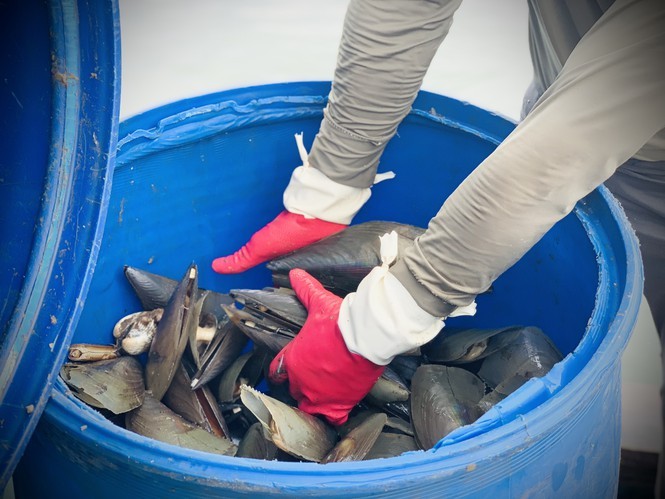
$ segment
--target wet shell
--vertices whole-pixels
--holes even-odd
[[[138,408],[126,414],[125,423],[127,429],[138,434],[167,443],[183,447],[202,451],[231,456],[235,455],[237,448],[231,441],[217,436],[189,422],[174,412],[155,398],[147,391],[144,403]]]
[[[261,377],[265,367],[269,364],[271,358],[266,351],[250,351],[238,357],[224,372],[220,379],[217,394],[217,400],[222,403],[232,402],[237,401],[240,396],[240,386],[244,384],[249,386],[254,387]]]
[[[290,407],[283,403],[243,384],[241,388],[241,399],[243,403],[257,418],[275,445],[286,452],[299,458],[309,461],[320,462],[334,446],[336,441],[336,432],[329,426],[319,419],[295,408]]]
[[[519,334],[513,338],[512,342],[508,344],[492,355],[484,359],[477,374],[492,388],[504,395],[508,395],[517,389],[530,379],[534,377],[541,377],[547,374],[553,366],[563,358],[560,352],[548,336],[540,329],[536,327],[524,327],[519,329]]]
[[[267,287],[260,290],[244,289],[236,289],[230,291],[230,295],[248,311],[252,311],[255,315],[271,319],[276,323],[293,330],[299,330],[305,323],[307,316],[307,311],[298,299],[293,291],[287,288],[277,288]]]
[[[257,422],[251,425],[238,445],[236,457],[241,457],[257,459],[272,460],[276,459],[279,449],[271,440],[266,438],[262,424]]]
[[[386,414],[382,413],[377,413],[368,417],[341,439],[335,446],[321,461],[321,463],[356,461],[363,459],[373,446],[382,430],[387,420]]]
[[[253,312],[249,312],[244,309],[240,310],[233,305],[224,308],[230,319],[247,337],[253,341],[255,345],[265,348],[274,353],[278,353],[287,344],[294,338],[299,330],[293,330],[273,321],[272,319],[258,315]]]
[[[200,292],[196,299],[192,308],[191,307],[192,321],[193,323],[189,326],[187,334],[188,334],[189,349],[197,369],[200,367],[199,345],[198,338],[198,333],[201,322],[201,312],[203,303],[207,297],[208,291]]]
[[[367,395],[369,401],[376,405],[381,405],[385,403],[405,401],[409,399],[410,391],[405,381],[393,370],[389,367],[385,367],[384,371]]]
[[[384,221],[372,221],[350,226],[340,232],[287,255],[270,261],[267,266],[272,273],[274,286],[279,287],[291,287],[288,274],[291,269],[298,268],[305,270],[321,282],[325,288],[341,296],[354,292],[362,279],[376,266],[381,265],[379,237],[394,230],[398,235],[399,255],[412,244],[414,239],[423,233],[425,229],[410,225]]]
[[[215,398],[210,389],[205,386],[195,390],[190,389],[191,379],[190,374],[193,370],[193,366],[183,358],[183,360],[162,400],[164,404],[176,413],[189,421],[218,436],[229,438],[230,434],[224,418]]]
[[[164,311],[162,319],[158,324],[156,333],[151,345],[145,370],[146,386],[158,400],[162,398],[172,381],[188,342],[190,336],[198,324],[198,316],[194,313],[196,309],[194,301],[197,294],[198,271],[196,265],[192,264],[187,270],[182,280],[178,285]]]
[[[504,399],[506,396],[498,391],[492,390],[480,399],[478,406],[482,413],[489,411],[492,407]]]
[[[481,414],[478,404],[479,400],[483,397],[485,389],[484,384],[478,377],[466,370],[460,368],[438,365],[426,364],[419,367],[412,381],[411,416],[416,440],[420,447],[425,450],[432,448],[438,441],[454,430],[476,420]]]
[[[163,315],[163,308],[158,308],[150,311],[143,311],[130,314],[119,320],[116,324],[113,331],[113,336],[119,341],[123,351],[130,355],[139,355],[148,351],[153,338],[157,329],[157,326]]]
[[[415,372],[422,362],[422,356],[412,356],[398,355],[393,359],[389,365],[389,367],[405,380],[406,382],[410,383]]]
[[[218,322],[218,326],[214,336],[211,342],[206,349],[200,359],[200,367],[193,377],[192,384],[192,388],[196,388],[204,385],[228,368],[235,360],[243,349],[248,344],[249,338],[227,317],[225,312],[221,311],[224,315],[223,319]]]
[[[406,452],[410,452],[419,450],[415,440],[413,437],[406,435],[383,432],[378,437],[374,445],[367,454],[364,459],[366,460],[375,459],[395,457],[400,455]]]
[[[124,272],[125,276],[135,292],[143,308],[147,311],[159,308],[164,308],[171,298],[177,286],[179,281],[130,266],[124,266]],[[196,296],[198,298],[207,290],[199,289]],[[227,303],[232,303],[232,300],[225,294]],[[212,295],[219,295],[221,294],[210,291]],[[207,312],[206,306],[204,305],[203,312]]]
[[[103,360],[108,360],[118,358],[121,354],[119,348],[113,345],[101,345],[82,343],[70,345],[68,353],[68,360],[76,362],[91,362]]]
[[[459,364],[472,362],[483,358],[493,353],[512,341],[520,332],[521,326],[512,326],[503,328],[487,329],[461,328],[446,328],[431,341],[421,348],[422,352],[430,362],[440,362],[450,364]]]
[[[132,357],[125,357],[82,364],[65,364],[61,369],[61,377],[75,395],[84,402],[94,407],[106,409],[116,414],[120,414],[130,411],[143,403],[145,390],[143,379],[143,371],[139,362]]]

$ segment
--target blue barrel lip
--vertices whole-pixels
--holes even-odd
[[[46,405],[58,372],[65,356],[83,306],[99,250],[110,193],[111,165],[115,158],[120,98],[119,18],[117,0],[51,0],[46,8],[49,14],[51,71],[49,75],[53,92],[50,148],[47,183],[42,198],[40,220],[30,252],[29,268],[0,351],[0,420],[4,422],[0,450],[0,490],[4,489],[26,446]]]
[[[472,466],[481,454],[486,455],[488,447],[497,449],[499,454],[514,452],[527,441],[540,438],[554,425],[565,425],[558,416],[555,407],[574,407],[574,402],[584,398],[584,384],[606,370],[614,368],[630,336],[641,300],[642,270],[637,241],[619,205],[603,186],[578,203],[575,212],[587,230],[595,229],[597,233],[590,234],[597,256],[614,249],[626,252],[626,267],[619,269],[605,269],[605,284],[599,288],[595,306],[584,337],[593,341],[591,358],[585,363],[574,362],[577,352],[571,353],[566,360],[576,371],[554,370],[549,377],[531,380],[510,397],[530,397],[551,392],[551,396],[535,407],[500,425],[425,452],[417,452],[383,460],[323,465],[304,463],[298,464],[224,457],[182,448],[148,439],[117,427],[99,416],[91,420],[82,416],[93,413],[87,406],[67,395],[65,385],[59,380],[46,413],[49,421],[94,446],[104,441],[104,446],[119,456],[126,456],[130,446],[132,463],[171,474],[174,467],[206,482],[213,480],[227,483],[242,480],[245,486],[274,490],[276,473],[291,485],[278,485],[291,492],[314,491],[320,486],[332,483],[353,486],[359,476],[378,485],[386,485],[392,480],[404,480],[406,475],[413,474],[415,479],[424,472],[431,474],[449,474],[461,467]],[[196,103],[203,105],[211,99],[226,99],[243,93],[246,89],[211,94],[189,101],[186,106],[181,102],[164,106],[130,119],[120,126],[121,142],[131,128],[140,124],[146,128],[159,126],[152,117],[168,111],[185,112],[190,105]],[[466,103],[423,91],[414,104],[415,111],[427,109],[430,100],[444,99],[464,110],[477,110],[485,118],[501,125],[506,134],[514,127],[503,118]],[[313,86],[326,93],[329,82],[305,82],[251,87],[251,94],[264,93],[268,95],[285,88],[292,92],[303,85]],[[602,227],[595,227],[595,222],[585,210],[586,205],[590,206],[589,214],[602,218],[618,236],[617,248],[606,248]],[[601,321],[608,294],[620,298],[614,316],[606,323]],[[119,164],[124,164],[122,156],[133,139],[123,142],[118,154]],[[562,378],[565,385],[557,389],[556,377]]]

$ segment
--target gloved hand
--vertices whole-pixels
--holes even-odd
[[[259,264],[296,250],[343,230],[347,225],[333,222],[329,222],[315,218],[310,218],[284,210],[271,222],[254,234],[244,246],[231,255],[214,259],[211,266],[215,272],[223,274],[231,274],[240,273]]]
[[[375,364],[361,356],[350,352],[345,343],[337,323],[342,299],[326,290],[314,277],[300,269],[293,269],[289,275],[292,287],[298,297],[308,311],[308,318],[300,332],[272,361],[269,371],[270,380],[279,384],[289,379],[290,394],[298,401],[300,409],[308,413],[323,415],[331,424],[340,425],[347,421],[349,411],[367,394],[383,372],[384,366]]]
[[[302,164],[293,171],[290,181],[283,195],[284,210],[271,222],[252,236],[248,243],[232,255],[215,259],[212,264],[213,271],[226,274],[239,273],[259,264],[303,247],[336,233],[348,226],[357,212],[369,198],[371,194],[370,187],[363,188],[344,185],[330,179],[324,174],[310,165],[301,134],[295,134],[296,140]],[[393,177],[392,171],[376,175],[375,183]]]

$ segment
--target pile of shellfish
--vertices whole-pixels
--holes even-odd
[[[429,449],[456,429],[473,422],[531,378],[545,375],[563,357],[550,338],[538,327],[515,325],[492,329],[445,328],[433,341],[392,361],[366,397],[353,410],[347,423],[335,428],[321,418],[300,411],[288,391],[288,384],[274,385],[267,378],[268,365],[277,353],[298,334],[308,314],[289,286],[288,271],[300,267],[314,276],[330,291],[342,296],[354,291],[362,278],[381,262],[379,236],[395,230],[401,250],[425,229],[393,222],[368,222],[354,225],[319,242],[268,263],[274,286],[260,289],[233,289],[226,294],[198,288],[198,267],[192,262],[179,281],[129,266],[123,269],[143,308],[120,319],[109,333],[109,345],[73,344],[69,351],[69,361],[62,366],[60,376],[75,396],[127,430],[174,445],[231,456],[258,459],[325,463],[383,458]]]

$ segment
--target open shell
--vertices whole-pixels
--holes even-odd
[[[385,221],[370,221],[350,226],[337,233],[289,254],[273,260],[266,265],[272,272],[274,286],[290,288],[289,271],[295,267],[305,270],[317,279],[327,289],[336,294],[343,296],[356,290],[359,283],[374,267],[381,265],[380,244],[379,237],[394,230],[398,235],[399,255],[412,244],[414,239],[423,233],[426,229],[410,225]]]
[[[106,409],[116,414],[120,414],[130,411],[143,403],[145,390],[143,378],[143,370],[139,362],[132,357],[123,356],[118,358],[81,364],[65,363],[61,369],[61,376],[77,398],[94,407]]]
[[[220,378],[217,393],[217,400],[221,403],[236,402],[240,396],[240,386],[244,384],[250,386],[254,387],[260,379],[265,368],[269,363],[272,357],[265,350],[254,350],[243,354],[236,359],[224,372]]]
[[[419,367],[412,381],[411,414],[416,440],[420,447],[425,450],[432,448],[439,440],[458,428],[476,420],[483,413],[478,407],[478,403],[484,394],[485,388],[484,384],[477,376],[461,368],[430,364]]]
[[[217,328],[214,337],[200,358],[199,368],[193,377],[192,382],[192,388],[194,389],[204,385],[228,368],[232,364],[249,341],[248,337],[231,321],[223,310],[220,305],[220,312],[221,320],[218,316]],[[206,301],[210,301],[210,297]]]
[[[387,420],[386,414],[382,413],[377,413],[368,417],[344,436],[326,456],[321,461],[322,463],[355,461],[362,460],[373,446],[382,430]]]
[[[240,310],[233,305],[223,308],[235,325],[256,345],[267,349],[277,354],[287,344],[295,337],[299,329],[293,330],[278,323],[269,318],[244,309]]]
[[[190,389],[192,366],[184,358],[161,402],[172,410],[189,421],[220,437],[230,438],[230,434],[224,418],[215,398],[210,389],[204,386],[195,390]]]
[[[336,432],[329,426],[319,419],[298,409],[293,408],[246,385],[241,385],[241,399],[243,403],[257,418],[263,426],[264,430],[276,446],[288,453],[304,460],[320,462],[334,446],[336,441]]]
[[[189,422],[177,414],[146,391],[144,403],[138,408],[126,414],[125,423],[127,429],[138,434],[167,443],[197,450],[231,456],[235,455],[237,446],[227,439],[219,437]]]
[[[307,316],[307,311],[292,290],[288,288],[279,288],[267,287],[259,290],[249,289],[234,289],[230,291],[230,295],[248,311],[252,311],[259,316],[271,319],[276,323],[288,328],[295,330],[299,330],[305,323]]]

